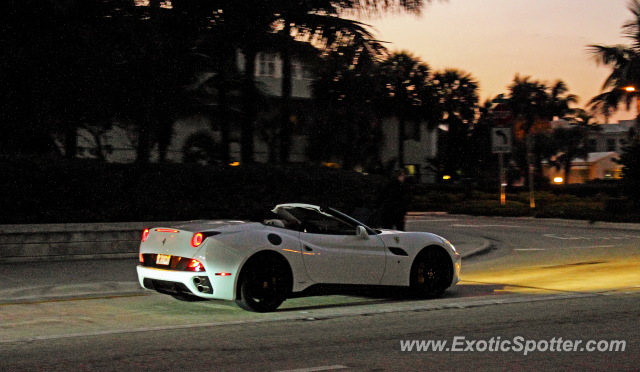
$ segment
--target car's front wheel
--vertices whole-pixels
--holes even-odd
[[[240,293],[239,297],[236,301],[237,305],[243,309],[254,312],[270,312],[275,310],[282,304],[286,297],[289,282],[287,273],[287,269],[284,264],[272,258],[268,257],[260,260],[254,260],[247,265],[243,270],[239,289]]]
[[[419,253],[413,263],[410,275],[410,283],[411,289],[414,295],[424,298],[433,298],[441,296],[450,285],[452,280],[452,267],[451,260],[448,254],[440,249],[428,249]]]

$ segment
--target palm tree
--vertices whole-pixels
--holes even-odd
[[[531,80],[529,76],[522,78],[517,74],[514,81],[509,87],[510,95],[508,104],[513,114],[515,122],[521,126],[520,130],[527,149],[527,164],[535,164],[538,177],[542,178],[542,160],[550,153],[546,138],[543,138],[545,130],[540,128],[549,128],[549,122],[556,117],[563,117],[569,110],[569,104],[577,102],[577,96],[568,93],[568,88],[563,81],[556,81],[554,85],[549,87],[543,82]],[[534,175],[530,173],[529,182],[531,187]]]
[[[281,161],[287,162],[289,156],[290,138],[292,129],[290,118],[290,105],[292,93],[291,54],[292,39],[311,35],[311,39],[320,40],[319,44],[323,45],[325,50],[330,50],[350,39],[357,44],[366,44],[374,40],[366,25],[344,17],[353,16],[364,18],[378,16],[384,13],[396,13],[405,12],[411,14],[419,14],[426,3],[430,3],[433,0],[390,0],[359,1],[349,0],[330,2],[322,0],[312,0],[303,2],[292,0],[283,1],[282,7],[279,12],[282,28],[280,33],[284,38],[281,48],[280,54],[283,65],[282,76],[281,129]]]
[[[394,53],[381,63],[380,68],[381,82],[383,86],[382,93],[382,106],[386,112],[386,116],[392,116],[398,119],[398,165],[401,169],[404,165],[404,142],[406,138],[405,127],[407,121],[412,120],[419,125],[424,120],[431,122],[439,116],[435,107],[436,93],[431,80],[430,67],[408,52],[404,51]]]
[[[594,117],[582,109],[571,109],[563,119],[567,120],[572,126],[565,128],[558,128],[554,130],[553,137],[560,155],[555,158],[556,167],[564,169],[564,185],[569,183],[572,161],[578,158],[587,159],[589,152],[589,147],[587,142],[589,134],[599,128],[594,121]]]
[[[607,118],[613,113],[617,111],[620,104],[624,104],[628,111],[633,102],[637,102],[640,97],[640,0],[631,0],[628,5],[628,9],[633,14],[633,18],[622,26],[624,36],[632,40],[632,45],[589,45],[589,48],[598,64],[602,64],[611,67],[612,71],[605,81],[602,88],[604,92],[591,99],[588,105],[596,112],[601,113]],[[636,127],[640,121],[639,116],[636,122]],[[627,90],[626,87],[633,87],[633,90]]]
[[[467,163],[469,146],[468,141],[468,134],[476,119],[478,108],[478,95],[479,83],[468,73],[454,69],[448,69],[433,75],[433,84],[437,94],[439,107],[441,115],[437,123],[443,122],[448,124],[448,128],[444,150],[445,155],[441,157],[445,164],[440,164],[448,174],[454,174]]]
[[[368,171],[378,171],[381,167],[380,154],[381,130],[376,113],[376,104],[381,92],[381,85],[378,81],[379,56],[370,53],[366,48],[356,45],[346,45],[325,53],[312,86],[314,102],[318,105],[317,121],[313,125],[307,152],[309,158],[318,161],[332,162],[334,159],[342,161],[343,167],[349,169],[359,165]]]

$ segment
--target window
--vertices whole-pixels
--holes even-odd
[[[286,210],[302,223],[300,227],[302,232],[318,234],[339,235],[356,235],[356,226],[348,223],[328,214],[318,212],[314,210],[303,208],[291,208]]]
[[[588,153],[589,152],[596,152],[597,150],[597,143],[596,139],[589,139],[586,145]]]
[[[406,140],[409,139],[417,141],[421,141],[421,123],[417,120],[410,120],[405,122],[404,134],[403,138]]]
[[[607,139],[607,151],[617,151],[616,140],[614,139]]]
[[[310,70],[302,64],[298,62],[293,62],[292,65],[292,75],[294,79],[299,79],[308,80],[312,79],[312,76]]]
[[[276,55],[272,53],[259,53],[258,58],[258,63],[257,76],[277,77],[276,60]]]

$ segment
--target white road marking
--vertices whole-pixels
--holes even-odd
[[[455,227],[471,227],[476,228],[495,227],[514,228],[526,228],[526,226],[505,225],[500,224],[490,225],[482,225],[462,224],[453,224],[450,226]]]
[[[415,221],[426,222],[446,222],[457,221],[457,219],[423,219],[418,217],[414,217],[408,216],[411,220]]]
[[[568,236],[558,236],[554,234],[543,234],[544,237],[559,239],[564,240],[578,240],[582,239],[587,240],[592,239],[588,237]]]
[[[291,370],[287,370],[277,371],[280,372],[306,372],[325,371],[330,370],[343,369],[348,368],[348,367],[341,365],[333,365],[331,366],[311,367]]]
[[[553,250],[564,249],[588,249],[605,248],[609,248],[616,247],[616,245],[599,245],[597,246],[576,247],[566,247],[552,248]],[[549,248],[523,248],[519,249],[513,249],[516,251],[542,251],[549,250]]]
[[[202,306],[219,309],[232,310],[240,310],[242,309],[233,306],[223,305],[212,304],[200,303],[196,303],[196,305]]]
[[[544,237],[559,239],[564,240],[595,240],[599,239],[602,240],[610,240],[632,239],[640,238],[640,237],[636,236],[628,235],[617,236],[599,237],[593,237],[575,236],[567,235],[561,236],[554,234],[543,234]]]

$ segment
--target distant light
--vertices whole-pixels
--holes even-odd
[[[563,178],[561,177],[555,177],[554,180],[555,183],[561,183],[563,182]]]
[[[448,180],[452,177],[449,175],[444,175],[442,178],[445,180]]]
[[[228,165],[232,166],[236,167],[234,166],[239,166],[240,164],[240,162],[233,162]]]
[[[635,90],[635,87],[631,86],[628,86],[624,88],[627,92],[635,92],[636,88]]]
[[[323,162],[322,165],[329,168],[333,168],[338,169],[340,168],[340,164],[331,162]]]

